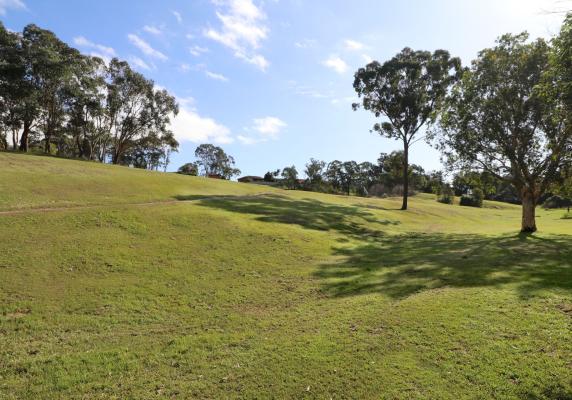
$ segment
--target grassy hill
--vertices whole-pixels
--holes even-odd
[[[0,153],[0,399],[97,398],[271,398],[570,399],[572,390],[572,220],[562,219],[563,211],[539,211],[539,233],[532,236],[518,235],[520,208],[491,202],[481,209],[442,205],[431,196],[415,196],[408,212],[399,211],[400,199],[366,199],[292,191],[44,157]]]

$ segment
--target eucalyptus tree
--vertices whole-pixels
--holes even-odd
[[[197,165],[205,176],[217,175],[225,179],[231,179],[232,177],[240,174],[240,170],[234,167],[235,166],[235,162],[234,158],[226,153],[221,147],[210,144],[201,144],[195,151],[195,156],[197,159]]]
[[[498,39],[495,47],[482,50],[451,93],[439,121],[438,130],[438,143],[451,164],[461,167],[486,171],[498,178],[510,183],[516,188],[522,202],[521,232],[533,232],[537,230],[535,215],[535,209],[539,198],[572,162],[572,129],[569,105],[565,88],[570,86],[571,71],[570,66],[571,21],[569,17],[553,49],[542,39],[529,42],[527,33],[516,35],[507,34]],[[559,43],[568,43],[563,48]],[[557,60],[562,55],[564,60]]]
[[[289,167],[285,167],[282,171],[281,175],[283,179],[283,181],[287,188],[291,189],[295,189],[298,185],[298,172],[295,166],[293,165]]]
[[[27,63],[28,75],[38,95],[38,102],[42,115],[42,119],[44,139],[44,149],[47,153],[51,151],[52,138],[61,133],[65,117],[65,99],[67,87],[73,75],[73,70],[81,56],[78,50],[70,47],[59,39],[50,31],[40,28],[33,24],[25,26],[22,34]]]
[[[435,113],[447,93],[449,87],[458,79],[461,69],[460,58],[451,57],[448,51],[438,49],[433,53],[426,51],[415,51],[409,48],[405,48],[391,59],[382,64],[374,60],[356,72],[353,86],[362,102],[353,104],[354,111],[361,107],[373,113],[376,118],[383,117],[384,121],[374,124],[373,130],[383,136],[401,141],[403,145],[403,197],[402,210],[406,210],[408,205],[409,178],[409,148],[417,140],[416,136],[421,128],[434,117]]]
[[[309,162],[305,166],[305,173],[308,179],[309,183],[313,185],[321,183],[323,180],[323,174],[326,163],[322,161],[311,158]]]
[[[152,136],[164,139],[165,144],[171,143],[173,148],[178,146],[169,129],[170,118],[178,113],[178,106],[174,98],[165,90],[155,90],[154,83],[139,73],[132,70],[127,62],[115,58],[110,61],[107,91],[107,100],[106,111],[110,120],[109,131],[111,138],[111,161],[115,164],[122,164],[124,155],[134,148],[146,138]]]
[[[0,116],[3,129],[10,133],[13,149],[28,150],[29,135],[40,114],[39,92],[31,70],[31,53],[28,40],[18,33],[10,32],[0,23]]]
[[[109,119],[105,110],[105,90],[107,71],[104,61],[96,57],[83,56],[78,62],[74,78],[69,86],[68,107],[68,116],[66,128],[75,144],[76,151],[75,156],[91,160],[103,160],[108,142]]]

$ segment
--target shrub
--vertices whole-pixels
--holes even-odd
[[[453,204],[454,200],[454,192],[453,190],[450,186],[446,185],[441,189],[441,192],[439,196],[438,194],[437,201],[444,204]]]
[[[556,195],[550,197],[543,203],[543,208],[548,209],[564,208],[572,206],[572,200]]]
[[[460,205],[463,206],[475,207],[479,207],[479,208],[483,206],[484,193],[481,189],[477,188],[472,190],[473,191],[471,195],[463,195],[460,200]]]
[[[198,165],[194,162],[190,163],[187,163],[180,167],[177,172],[180,174],[195,176],[199,175],[198,174]]]

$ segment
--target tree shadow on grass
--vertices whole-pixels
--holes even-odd
[[[255,215],[259,221],[297,225],[307,229],[322,231],[331,231],[355,238],[363,239],[380,237],[385,234],[380,228],[390,225],[399,225],[399,221],[377,218],[374,214],[359,207],[332,204],[313,199],[305,199],[295,200],[281,195],[265,194],[265,195],[237,197],[233,196],[214,196],[207,199],[192,196],[176,197],[180,200],[200,200],[197,204],[201,206],[220,209],[233,212]]]
[[[334,249],[337,260],[321,266],[315,275],[323,280],[323,290],[329,295],[338,297],[378,293],[394,298],[403,298],[421,291],[444,287],[494,287],[514,284],[522,297],[527,297],[545,289],[557,289],[572,292],[572,236],[556,236],[549,238],[519,235],[506,237],[490,237],[475,235],[420,234],[385,236],[376,243],[368,243],[355,247]]]
[[[352,296],[377,293],[394,298],[403,298],[421,291],[444,287],[495,287],[503,285],[514,285],[522,297],[527,297],[545,289],[557,289],[572,293],[572,236],[540,237],[536,235],[488,236],[468,234],[414,233],[398,235],[384,233],[389,225],[398,225],[399,221],[381,219],[362,207],[331,204],[312,199],[293,200],[289,197],[278,195],[259,195],[242,197],[226,196],[210,197],[206,199],[196,196],[200,206],[253,215],[260,221],[297,225],[307,229],[341,234],[340,247],[333,249],[333,261],[320,266],[314,275],[321,279],[323,292],[334,297]],[[343,238],[358,240],[358,245],[341,244],[350,241]],[[185,197],[180,200],[193,200]]]

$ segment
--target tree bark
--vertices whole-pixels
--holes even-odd
[[[522,192],[522,219],[521,232],[526,233],[531,233],[537,230],[535,218],[535,211],[537,199],[535,194],[529,189],[524,189]]]
[[[16,151],[18,147],[18,129],[14,129],[13,127],[12,132],[12,146],[14,151]]]
[[[31,125],[32,124],[28,121],[24,121],[22,134],[20,138],[20,141],[19,150],[24,152],[28,152],[29,146],[29,136]]]
[[[403,198],[401,210],[407,210],[408,206],[408,192],[409,188],[408,161],[408,150],[409,150],[407,142],[404,141],[404,146],[403,169]]]

